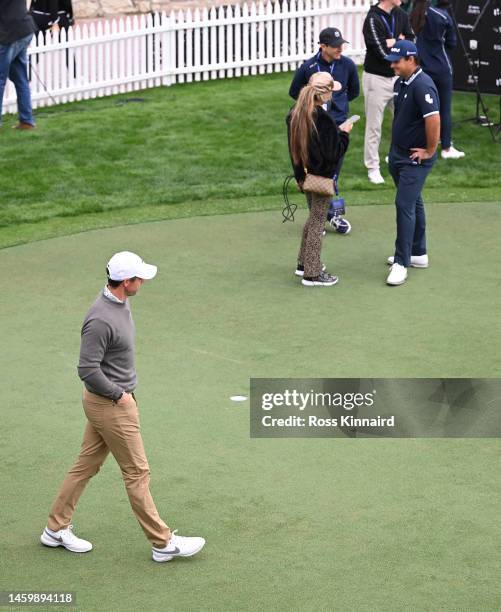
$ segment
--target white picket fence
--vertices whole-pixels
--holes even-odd
[[[370,6],[370,0],[278,0],[215,8],[159,13],[100,21],[76,26],[55,36],[40,34],[32,43],[29,50],[33,107],[38,107],[179,83],[294,70],[306,58],[314,54],[317,48],[319,33],[324,27],[336,26],[350,43],[345,52],[359,63],[365,51],[361,25]],[[8,82],[4,104],[4,112],[14,112],[16,96],[12,83]]]

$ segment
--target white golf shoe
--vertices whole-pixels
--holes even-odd
[[[465,153],[456,149],[451,144],[451,147],[447,150],[443,150],[441,151],[441,155],[442,159],[459,159],[465,157]]]
[[[368,177],[370,182],[377,185],[377,184],[381,184],[385,183],[385,179],[382,176],[379,169],[373,169],[368,171]]]
[[[420,256],[411,255],[410,266],[416,268],[425,268],[429,267],[428,255],[425,254]],[[387,260],[387,264],[391,266],[394,264],[394,257],[390,256]]]
[[[402,284],[406,281],[407,277],[407,268],[395,262],[391,267],[390,272],[387,278],[386,282],[388,285],[397,286]]]
[[[43,544],[50,547],[57,547],[62,546],[72,552],[83,553],[92,550],[92,544],[85,540],[77,537],[73,532],[73,525],[69,525],[67,528],[54,532],[46,527],[43,532],[40,539]]]
[[[166,562],[171,560],[175,557],[189,557],[195,555],[202,549],[205,544],[205,539],[200,537],[185,537],[176,535],[177,530],[172,533],[172,537],[165,548],[157,548],[153,547],[152,552],[152,557],[155,562]]]

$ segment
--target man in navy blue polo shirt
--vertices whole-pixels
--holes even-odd
[[[387,279],[388,285],[401,285],[407,280],[407,267],[428,268],[428,258],[426,245],[424,205],[421,194],[425,181],[437,157],[436,152],[440,135],[439,99],[437,90],[431,78],[420,68],[417,48],[414,43],[405,40],[395,42],[386,58],[398,77],[394,87],[395,111],[392,130],[392,140],[389,158],[389,169],[397,188],[396,200],[397,234],[394,257],[388,259],[391,269]]]
[[[339,127],[348,118],[349,102],[359,96],[360,90],[359,79],[356,64],[349,58],[342,55],[343,45],[347,43],[343,38],[341,32],[336,28],[329,27],[321,31],[319,38],[320,49],[313,57],[305,61],[296,72],[290,87],[289,94],[293,99],[297,99],[300,91],[309,81],[312,74],[322,71],[329,72],[337,82],[341,83],[341,89],[332,93],[332,99],[328,104],[327,111]],[[343,159],[342,157],[336,171],[338,177],[341,169]]]

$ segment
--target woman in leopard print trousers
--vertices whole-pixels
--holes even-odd
[[[307,85],[302,88],[297,101],[287,118],[289,150],[296,180],[301,191],[306,175],[305,168],[313,175],[329,178],[333,177],[339,159],[347,151],[352,124],[346,123],[338,127],[322,106],[332,98],[332,92],[340,88],[340,84],[334,81],[331,75],[325,72],[319,72],[312,75]],[[302,285],[307,286],[331,286],[337,283],[338,278],[327,273],[320,260],[323,230],[331,198],[309,191],[306,195],[310,210],[309,216],[304,227],[296,272],[297,276],[302,276]]]

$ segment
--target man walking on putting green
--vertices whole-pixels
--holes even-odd
[[[390,52],[386,57],[398,78],[394,87],[395,111],[392,130],[392,140],[389,158],[389,168],[397,189],[395,204],[396,208],[397,234],[395,245],[395,255],[387,260],[391,269],[386,281],[388,285],[401,285],[406,281],[408,267],[423,268],[428,267],[428,260],[425,230],[425,211],[421,193],[426,179],[437,157],[436,153],[440,132],[439,99],[437,89],[431,78],[420,68],[417,47],[410,41],[400,40],[391,47]]]
[[[202,549],[205,543],[204,538],[177,536],[160,518],[149,490],[150,472],[141,437],[138,408],[134,394],[136,383],[134,335],[135,330],[128,299],[137,293],[145,280],[153,279],[157,271],[156,266],[144,263],[138,255],[130,252],[120,252],[113,256],[107,266],[108,281],[86,315],[81,332],[81,346],[78,373],[84,384],[83,405],[87,421],[79,457],[68,473],[50,511],[47,525],[41,536],[41,543],[51,547],[62,546],[73,552],[88,552],[93,548],[91,543],[76,536],[70,523],[78,500],[90,478],[98,472],[110,450],[120,467],[132,509],[146,536],[153,546],[152,559],[158,562],[168,561],[178,556],[185,557],[194,555]]]

